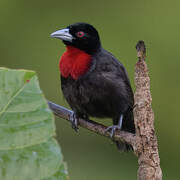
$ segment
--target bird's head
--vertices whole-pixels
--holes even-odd
[[[51,37],[57,38],[63,40],[64,44],[70,46],[72,46],[84,51],[89,54],[92,54],[96,52],[101,46],[100,39],[97,31],[92,25],[85,23],[74,23],[76,24],[69,25],[67,28],[56,31],[51,34]]]

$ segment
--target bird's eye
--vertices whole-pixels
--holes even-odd
[[[81,38],[86,34],[82,31],[80,31],[76,33],[76,36],[80,38]]]

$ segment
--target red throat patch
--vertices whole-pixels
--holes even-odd
[[[71,46],[67,46],[67,48],[63,55],[62,56],[59,63],[59,68],[62,76],[66,78],[69,76],[70,76],[74,79],[77,80],[80,76],[84,74],[88,71],[91,61],[91,56],[83,51],[79,49],[75,48]]]

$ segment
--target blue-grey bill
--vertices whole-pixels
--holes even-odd
[[[69,41],[72,42],[73,38],[73,36],[69,33],[69,29],[67,27],[66,29],[62,29],[54,32],[50,35],[51,37],[60,39],[65,41]]]

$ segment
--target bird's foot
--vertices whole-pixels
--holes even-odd
[[[111,125],[113,126],[108,126],[110,127],[106,128],[105,132],[111,131],[110,132],[110,136],[112,139],[114,135],[116,130],[121,130],[121,127],[118,125]]]
[[[70,116],[70,120],[72,124],[72,127],[77,133],[79,128],[78,127],[79,121],[78,123],[78,118],[76,114],[76,113],[73,112]]]

